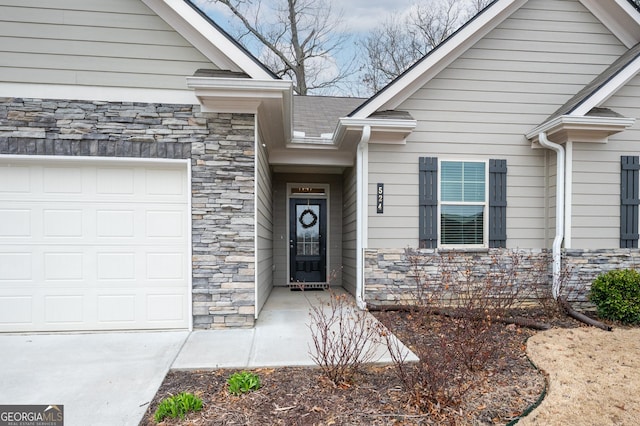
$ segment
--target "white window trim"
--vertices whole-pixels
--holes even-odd
[[[489,234],[488,230],[489,224],[489,211],[488,207],[489,189],[489,160],[483,160],[463,158],[438,158],[437,183],[437,192],[438,196],[437,211],[437,247],[448,249],[466,249],[489,248]],[[485,194],[483,203],[477,202],[458,202],[442,201],[442,192],[441,187],[442,179],[441,175],[443,162],[457,162],[461,163],[468,162],[485,164]],[[442,232],[442,221],[441,208],[443,203],[446,205],[470,205],[474,206],[483,205],[483,244],[443,244],[441,240]]]

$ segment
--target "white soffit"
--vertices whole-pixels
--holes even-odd
[[[147,6],[177,31],[212,62],[222,69],[239,72],[244,72],[253,78],[260,79],[273,79],[272,75],[245,52],[205,19],[187,3],[183,0],[142,0]]]
[[[355,118],[365,118],[380,110],[394,110],[404,101],[450,64],[469,48],[514,12],[527,2],[527,0],[499,0],[468,23],[444,43],[432,51],[424,58],[397,79],[379,92],[367,103],[352,116]]]
[[[635,118],[617,117],[581,116],[563,115],[542,124],[526,134],[527,139],[531,140],[534,147],[537,147],[539,134],[542,132],[546,133],[549,137],[555,136],[554,142],[559,143],[564,143],[569,140],[585,142],[604,143],[608,143],[608,137],[612,135],[620,132],[632,126],[635,122]]]

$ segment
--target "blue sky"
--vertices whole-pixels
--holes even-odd
[[[352,34],[365,33],[374,28],[388,16],[394,12],[401,13],[407,11],[412,4],[416,3],[417,0],[350,0],[344,1],[332,0],[335,11],[342,10],[345,27],[349,29]],[[229,15],[224,6],[219,6],[208,0],[191,0],[201,9],[215,20],[220,25],[227,30],[229,23],[224,17]]]

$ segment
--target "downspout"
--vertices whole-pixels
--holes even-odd
[[[553,268],[553,273],[552,294],[554,299],[558,300],[561,275],[561,249],[564,236],[564,215],[565,193],[565,153],[564,148],[560,145],[549,141],[545,132],[539,132],[539,141],[540,145],[548,149],[555,151],[557,155],[556,188],[556,235],[552,246]]]
[[[356,236],[357,240],[356,245],[356,300],[357,306],[361,309],[366,309],[366,303],[364,297],[364,250],[367,245],[367,222],[368,208],[367,204],[368,180],[368,144],[371,134],[371,126],[365,125],[362,130],[362,135],[358,144],[356,165],[357,169],[357,181],[356,185],[357,195],[357,229]]]
[[[572,244],[572,174],[573,152],[573,144],[571,140],[568,140],[565,145],[565,199],[564,206],[565,204],[564,239],[564,249],[570,249]]]

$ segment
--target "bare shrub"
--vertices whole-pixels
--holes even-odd
[[[407,302],[412,321],[410,333],[417,335],[424,333],[429,335],[429,344],[419,345],[419,363],[407,364],[399,346],[390,339],[386,339],[388,349],[391,354],[397,375],[414,404],[421,410],[431,412],[457,408],[462,398],[485,374],[488,361],[497,355],[501,349],[496,334],[496,323],[510,316],[518,309],[538,303],[543,291],[551,286],[547,256],[540,254],[534,258],[530,253],[514,250],[497,252],[488,256],[471,256],[467,254],[464,259],[458,258],[460,254],[453,251],[422,254],[408,249],[406,253],[409,266],[408,279],[412,280],[414,292]],[[435,313],[448,318],[441,322],[438,330],[429,323],[429,318]]]
[[[436,418],[446,418],[445,414],[448,410],[450,416],[455,413],[457,408],[461,403],[465,394],[473,387],[472,372],[464,367],[454,350],[449,339],[449,333],[442,329],[434,330],[428,316],[418,312],[412,315],[409,332],[417,336],[427,336],[428,343],[417,345],[414,350],[420,361],[416,362],[406,362],[408,354],[407,350],[399,341],[383,330],[382,335],[389,351],[396,374],[409,398],[410,403],[422,412],[428,413]]]
[[[375,354],[375,343],[379,342],[379,328],[376,320],[370,317],[367,312],[357,308],[350,297],[345,294],[336,294],[331,290],[329,301],[326,305],[312,306],[310,313],[310,328],[314,347],[309,352],[312,359],[321,369],[324,375],[336,385],[350,382],[363,364],[372,361]]]

